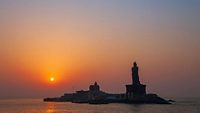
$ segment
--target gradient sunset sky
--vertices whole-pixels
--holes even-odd
[[[131,83],[131,69],[133,61],[137,61],[140,71],[140,81],[147,85],[147,92],[156,93],[162,96],[179,97],[200,97],[200,4],[200,0],[104,0],[0,0],[0,98],[28,98],[32,97],[37,98],[49,96],[59,96],[66,92],[70,92],[82,89],[88,89],[88,86],[96,81],[100,84],[102,90],[107,92],[120,93],[125,92],[125,85]],[[54,83],[49,81],[50,77],[55,77]]]

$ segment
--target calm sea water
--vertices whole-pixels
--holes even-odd
[[[165,105],[149,104],[144,105],[116,104],[95,105],[84,104],[64,103],[59,103],[49,102],[47,103],[42,101],[42,99],[25,99],[5,100],[0,100],[0,113],[200,113],[200,99],[196,99],[192,98],[194,99],[174,99],[178,101],[171,105]]]

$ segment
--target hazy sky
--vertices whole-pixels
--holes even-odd
[[[66,92],[70,92],[81,89],[88,89],[88,86],[96,81],[101,85],[101,89],[108,92],[125,92],[125,85],[131,82],[131,69],[133,61],[137,61],[140,69],[140,78],[142,83],[147,84],[147,90],[151,93],[156,93],[162,96],[183,97],[200,97],[200,16],[200,0],[102,0],[0,0],[0,98],[31,97],[59,96]],[[55,77],[55,82],[50,84],[49,77]]]

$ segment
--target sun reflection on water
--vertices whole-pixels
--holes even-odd
[[[46,113],[55,113],[55,104],[53,103],[48,103],[48,104],[47,108]]]

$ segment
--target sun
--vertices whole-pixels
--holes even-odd
[[[56,79],[54,77],[50,77],[50,81],[52,82]]]

